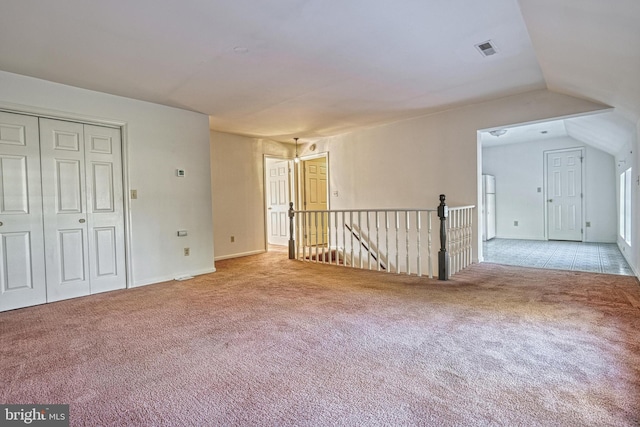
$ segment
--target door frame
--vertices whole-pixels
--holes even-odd
[[[586,228],[584,224],[584,220],[586,211],[586,182],[585,178],[586,154],[586,146],[580,146],[576,147],[550,150],[543,150],[543,187],[544,191],[543,195],[544,223],[544,236],[545,240],[549,241],[549,204],[547,201],[549,197],[548,192],[548,181],[547,177],[548,173],[547,158],[549,154],[576,151],[581,151],[582,160],[581,163],[581,172],[582,176],[581,183],[581,190],[582,194],[581,203],[581,219],[580,217],[582,231],[581,236],[581,242],[587,241],[586,236]]]
[[[306,183],[305,168],[303,167],[304,162],[324,158],[326,167],[326,209],[331,210],[330,191],[330,179],[329,156],[329,152],[320,152],[300,157],[300,160],[298,170],[298,203],[299,209],[303,210],[307,209],[305,205],[306,197],[305,191]],[[299,229],[300,233],[295,239],[299,239],[305,245],[311,241],[306,239],[311,239],[311,234],[303,235]],[[329,233],[328,223],[326,230]]]
[[[268,209],[269,201],[268,171],[267,164],[268,160],[282,161],[286,161],[290,162],[290,169],[287,174],[288,178],[288,185],[289,201],[294,203],[294,210],[297,205],[295,198],[295,187],[294,178],[296,166],[293,158],[288,157],[263,154],[263,197],[264,233],[265,251],[268,252],[269,244],[269,232],[268,234],[269,226]]]
[[[37,107],[0,101],[0,110],[5,112],[32,116],[57,120],[61,120],[119,129],[121,136],[121,157],[122,169],[124,233],[125,255],[125,273],[126,289],[131,288],[133,283],[133,269],[131,257],[131,243],[132,239],[131,230],[131,226],[132,220],[130,207],[131,203],[130,196],[131,192],[129,176],[129,157],[128,124],[126,121],[110,119],[85,115],[77,113]]]

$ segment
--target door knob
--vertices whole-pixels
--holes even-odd
[[[3,224],[3,222],[0,222],[0,226],[4,225]]]
[[[80,218],[79,223],[84,223],[87,221],[85,219],[81,219]]]
[[[272,207],[268,207],[268,210],[272,210]]]
[[[547,201],[551,203],[552,201],[553,203],[553,199],[548,199]]]

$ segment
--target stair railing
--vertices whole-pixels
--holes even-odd
[[[444,280],[472,263],[472,220],[474,206],[448,208],[445,203],[445,197],[441,194],[438,209],[368,209],[295,211],[291,202],[289,211],[290,225],[289,258],[310,262],[340,265],[356,268],[422,276],[426,267],[428,277],[432,278],[434,273],[434,255],[432,251],[432,238],[434,217],[437,213],[440,220],[440,239],[441,247],[438,253],[438,278]],[[451,237],[447,244],[447,233]]]

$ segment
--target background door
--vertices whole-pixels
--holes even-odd
[[[328,205],[327,200],[328,186],[327,161],[326,157],[319,158],[303,161],[304,189],[304,206],[305,210],[328,210]],[[323,245],[327,243],[328,219],[325,215],[317,214],[319,215],[311,214],[308,226],[307,245]]]
[[[267,201],[267,214],[268,244],[287,246],[289,238],[288,233],[289,228],[288,221],[288,213],[290,197],[290,161],[282,160],[266,159],[267,169],[268,190]]]
[[[0,311],[44,303],[46,299],[43,227],[42,226],[42,204],[40,166],[40,154],[38,130],[38,118],[30,116],[0,112]]]
[[[547,211],[548,239],[553,240],[559,240],[582,241],[582,199],[583,195],[582,184],[582,171],[583,149],[546,152],[547,188]]]

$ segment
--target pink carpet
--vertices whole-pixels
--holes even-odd
[[[0,313],[0,403],[70,403],[71,426],[206,426],[213,425],[269,426],[378,425],[631,426],[640,424],[640,287],[636,278],[575,272],[550,271],[486,264],[474,265],[448,282],[286,260],[282,252],[217,262],[218,272],[183,282],[171,282]]]

